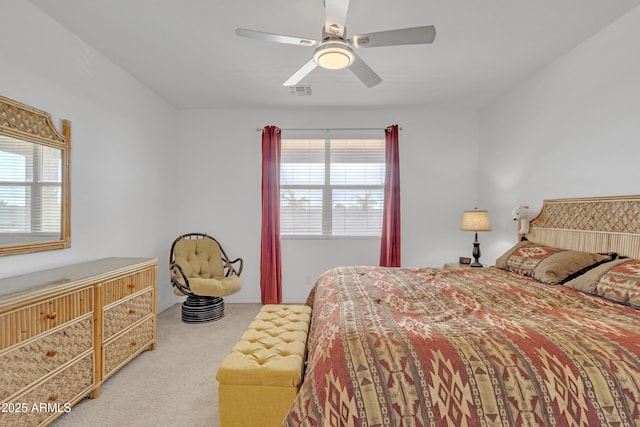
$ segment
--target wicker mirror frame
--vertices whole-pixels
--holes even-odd
[[[49,147],[60,151],[62,188],[61,203],[60,234],[55,238],[48,238],[40,240],[36,233],[32,234],[26,233],[25,242],[18,239],[12,243],[0,244],[0,256],[7,255],[61,249],[70,247],[70,154],[71,122],[67,120],[62,120],[62,132],[58,131],[53,124],[49,113],[36,109],[5,97],[0,96],[0,134],[12,138]]]

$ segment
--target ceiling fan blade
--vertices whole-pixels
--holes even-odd
[[[344,38],[345,32],[345,25],[349,4],[349,0],[324,0],[325,10],[325,25],[324,29],[325,33],[334,34]]]
[[[295,86],[305,77],[318,66],[314,59],[312,58],[293,74],[288,80],[283,83],[283,86]]]
[[[428,44],[434,41],[436,33],[435,26],[429,26],[415,27],[356,35],[351,38],[350,43],[357,48],[403,45],[414,44]]]
[[[241,28],[237,28],[235,32],[239,36],[256,39],[279,43],[298,45],[307,46],[314,46],[318,43],[316,40],[297,37],[263,32]]]
[[[381,82],[382,80],[361,58],[354,54],[354,59],[353,63],[349,67],[352,72],[369,88],[375,86]]]

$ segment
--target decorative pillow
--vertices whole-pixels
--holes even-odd
[[[546,284],[557,284],[574,277],[601,263],[613,260],[612,256],[592,253],[559,249],[524,241],[517,244],[496,261],[496,267],[505,269],[515,273],[531,277]]]
[[[629,305],[640,310],[640,260],[630,259],[612,266],[608,271],[601,276],[596,285],[595,293],[600,296],[609,300],[620,303]]]
[[[595,294],[599,279],[613,267],[630,259],[627,258],[625,259],[616,259],[610,262],[601,264],[570,280],[563,282],[563,285],[570,288],[586,293]]]
[[[495,267],[506,270],[508,269],[507,261],[513,252],[519,248],[524,245],[531,244],[528,240],[524,239],[505,252],[502,256],[497,259],[495,263]]]

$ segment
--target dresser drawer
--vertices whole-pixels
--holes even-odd
[[[93,347],[93,320],[90,314],[69,324],[60,329],[51,332],[0,354],[0,366],[3,372],[2,379],[0,383],[0,402],[4,400],[25,387],[37,381],[44,376],[72,360]]]
[[[0,413],[0,426],[36,426],[71,410],[71,405],[77,401],[92,389],[94,384],[93,369],[93,354],[91,353],[47,380],[9,402],[27,411],[23,412],[12,411]]]
[[[105,309],[103,317],[103,341],[107,340],[111,337],[124,330],[149,314],[153,313],[153,301],[155,296],[152,288],[148,288],[141,293],[123,300],[115,305]]]
[[[104,355],[103,374],[103,380],[107,377],[122,364],[149,346],[155,339],[155,327],[153,315],[122,335],[105,344],[103,349]]]
[[[107,281],[102,284],[102,304],[106,306],[140,291],[144,289],[153,287],[156,279],[156,269],[154,267],[120,277],[113,280]]]
[[[0,315],[0,351],[27,340],[77,318],[93,312],[93,290],[90,286],[72,293],[43,302],[31,305]]]

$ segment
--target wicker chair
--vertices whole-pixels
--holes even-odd
[[[186,295],[187,298],[182,305],[182,321],[188,323],[198,323],[217,320],[224,316],[224,303],[223,298],[240,290],[241,284],[239,277],[242,271],[243,265],[242,257],[231,261],[217,240],[203,233],[189,233],[179,237],[172,243],[169,262],[171,281],[174,291],[178,295]],[[235,263],[239,263],[239,268],[234,267]]]

